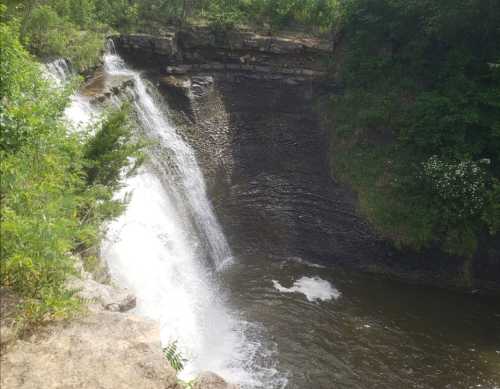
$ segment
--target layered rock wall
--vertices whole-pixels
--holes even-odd
[[[150,68],[155,68],[162,74],[184,74],[196,72],[216,72],[223,73],[237,71],[245,72],[249,76],[260,79],[268,79],[305,80],[315,78],[324,78],[327,74],[326,70],[331,49],[331,42],[310,37],[279,37],[259,34],[249,31],[230,31],[222,32],[203,27],[185,29],[168,33],[160,37],[142,34],[135,34],[113,37],[114,42],[128,61]]]
[[[332,55],[330,42],[311,38],[265,36],[246,31],[222,33],[200,28],[169,33],[161,38],[138,34],[114,38],[118,51],[129,62],[148,71],[149,76],[158,85],[168,101],[171,112],[196,150],[218,215],[237,255],[256,253],[280,257],[293,256],[308,260],[350,265],[367,271],[384,274],[414,282],[489,291],[500,290],[497,277],[498,263],[479,260],[470,265],[462,258],[453,258],[436,251],[417,253],[399,251],[380,238],[357,211],[357,196],[330,176],[328,130],[319,119],[318,102],[334,93],[343,92],[328,73],[328,58]]]

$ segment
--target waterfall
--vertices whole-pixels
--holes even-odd
[[[70,103],[65,110],[64,115],[69,127],[73,131],[81,131],[87,129],[99,119],[100,115],[99,109],[91,104],[89,98],[79,93],[75,93],[71,97]],[[43,73],[49,82],[53,84],[55,88],[61,89],[69,83],[76,75],[70,63],[64,59],[57,59],[44,65]]]
[[[214,272],[230,261],[231,253],[207,197],[203,177],[192,149],[177,133],[175,128],[168,121],[160,101],[140,74],[128,68],[121,58],[111,51],[104,56],[105,72],[109,77],[129,78],[134,81],[129,91],[137,117],[145,136],[157,144],[151,149],[150,161],[137,175],[127,180],[121,194],[131,193],[131,199],[124,214],[109,225],[107,238],[102,247],[102,255],[107,261],[114,280],[130,288],[137,297],[137,312],[160,321],[162,344],[177,341],[183,355],[188,361],[181,374],[182,378],[191,378],[202,370],[211,370],[237,382],[252,382],[251,374],[244,368],[247,358],[253,359],[242,333],[241,323],[234,319],[224,304],[223,295],[216,285]],[[210,261],[203,260],[204,253]]]
[[[160,99],[154,94],[154,90],[148,91],[145,82],[138,73],[128,69],[123,61],[115,52],[111,42],[110,46],[104,58],[105,70],[108,75],[119,77],[129,77],[134,80],[134,86],[132,91],[134,106],[141,125],[147,137],[158,142],[162,151],[166,150],[171,160],[169,164],[162,163],[161,159],[166,155],[156,156],[155,161],[159,171],[163,171],[163,175],[169,186],[179,200],[185,198],[189,205],[188,211],[194,220],[208,250],[209,255],[218,270],[232,261],[232,254],[206,194],[206,187],[201,170],[198,165],[192,148],[178,135],[174,127],[169,123],[161,106]]]
[[[61,87],[73,77],[74,73],[68,61],[64,59],[60,58],[46,64],[45,67],[47,72],[46,73],[56,86]]]
[[[168,120],[168,110],[155,88],[137,72],[129,68],[116,53],[110,40],[104,59],[104,74],[107,82],[133,80],[122,97],[113,97],[114,104],[121,104],[121,98],[131,100],[141,134],[154,145],[148,148],[148,160],[136,175],[124,179],[124,187],[115,195],[128,201],[125,213],[108,224],[100,255],[107,263],[114,283],[130,289],[137,299],[136,313],[159,321],[161,342],[165,346],[174,340],[187,362],[179,375],[181,379],[192,379],[202,371],[213,371],[231,382],[238,383],[244,388],[281,387],[283,382],[275,368],[274,354],[264,346],[259,326],[242,320],[228,305],[224,291],[217,284],[218,275],[234,261],[230,249],[207,196],[205,182],[193,150]],[[103,109],[93,105],[85,95],[77,93],[73,96],[65,115],[72,128],[77,130],[93,122]],[[71,69],[64,60],[46,66],[56,86],[61,86],[71,78]]]

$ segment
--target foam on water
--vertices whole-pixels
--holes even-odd
[[[308,300],[312,302],[316,300],[323,301],[334,299],[338,299],[341,295],[341,293],[327,281],[322,279],[319,277],[307,277],[303,276],[298,280],[289,288],[282,286],[277,280],[272,280],[274,288],[283,293],[301,293],[305,295]]]
[[[73,96],[72,96],[70,105],[65,109],[65,117],[70,124],[74,131],[81,131],[87,129],[91,129],[92,125],[98,121],[100,117],[100,112],[96,107],[92,105],[87,97],[78,94]]]

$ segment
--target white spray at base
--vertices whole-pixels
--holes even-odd
[[[285,382],[273,366],[271,352],[264,349],[255,326],[241,320],[228,307],[215,279],[217,271],[232,263],[231,252],[206,195],[205,183],[192,149],[177,133],[175,128],[168,122],[161,100],[138,73],[129,69],[120,57],[111,50],[104,57],[105,71],[110,78],[128,78],[134,81],[128,92],[132,98],[134,110],[145,136],[157,144],[152,149],[151,160],[134,176],[126,179],[124,188],[116,195],[131,197],[124,215],[109,224],[107,236],[102,246],[102,256],[107,262],[114,282],[130,289],[137,297],[137,313],[160,321],[162,345],[176,341],[183,356],[188,360],[180,375],[180,379],[191,379],[204,370],[213,371],[231,382],[238,383],[243,387],[282,387]],[[75,99],[69,112],[76,112],[77,120],[82,107]],[[258,335],[251,338],[246,335],[250,330]]]

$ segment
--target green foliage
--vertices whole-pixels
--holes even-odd
[[[96,14],[101,23],[105,23],[120,31],[129,31],[139,24],[139,3],[134,1],[124,0],[104,0],[95,2]]]
[[[23,44],[34,54],[43,59],[49,59],[59,57],[63,57],[71,61],[76,70],[83,71],[93,66],[98,62],[103,45],[105,35],[110,29],[97,21],[95,13],[94,0],[51,0],[47,1],[19,2],[11,0],[7,13],[7,19],[16,20],[20,26],[19,30]]]
[[[9,7],[7,14],[9,18],[17,17],[23,26],[22,35],[25,42],[30,42],[30,49],[39,56],[62,56],[73,60],[78,47],[83,43],[87,46],[86,51],[96,46],[95,42],[102,39],[102,33],[109,32],[109,27],[124,32],[156,32],[168,26],[183,24],[186,20],[205,21],[217,29],[226,30],[242,24],[261,26],[267,25],[273,29],[294,28],[303,28],[315,32],[325,32],[330,30],[338,19],[339,0],[163,0],[36,0],[29,2],[18,0],[10,0],[6,2]],[[85,39],[78,39],[84,30],[87,35]]]
[[[113,199],[113,194],[120,186],[120,178],[133,174],[138,166],[143,162],[144,157],[142,153],[143,143],[133,139],[133,127],[130,119],[128,107],[123,107],[117,110],[110,111],[105,118],[98,126],[94,134],[87,139],[82,148],[83,170],[85,178],[86,190],[81,195],[80,200],[79,218],[84,224],[82,230],[79,244],[85,247],[94,246],[100,241],[100,231],[98,227],[106,220],[118,216],[123,210],[125,205],[122,201]]]
[[[342,75],[346,90],[345,95],[334,99],[333,163],[337,171],[359,191],[362,208],[376,228],[399,244],[417,247],[439,246],[449,253],[471,257],[475,251],[479,237],[488,230],[493,234],[498,232],[498,223],[489,214],[498,215],[498,178],[500,174],[500,69],[495,65],[500,57],[500,48],[497,43],[500,39],[500,3],[491,1],[446,0],[442,2],[395,0],[351,0],[341,4],[338,11],[346,47],[342,67]],[[365,164],[377,167],[377,171],[360,179],[363,167],[354,159],[360,154],[368,155],[363,160]]]
[[[236,2],[229,0],[217,0],[210,2],[210,3],[207,9],[208,18],[211,24],[215,29],[222,30],[228,30],[232,29],[243,21],[243,15]]]
[[[130,165],[130,157],[139,158],[139,164],[142,156],[140,152],[141,144],[136,142],[132,142],[133,128],[129,120],[128,109],[124,107],[120,108],[122,109],[110,111],[105,120],[101,123],[96,132],[87,142],[84,147],[84,159],[88,162],[85,168],[87,183],[90,186],[100,185],[116,189],[119,184],[120,174],[124,169]]]
[[[42,69],[20,45],[18,25],[1,23],[2,46],[0,112],[2,130],[0,140],[0,171],[2,179],[0,183],[1,214],[0,233],[2,240],[0,248],[0,286],[12,289],[22,298],[23,304],[19,317],[19,325],[33,325],[47,320],[68,317],[77,310],[80,304],[64,286],[67,276],[73,272],[72,251],[98,245],[102,221],[118,214],[124,205],[112,200],[112,193],[119,185],[119,174],[129,172],[132,167],[129,161],[130,157],[138,158],[139,145],[131,141],[131,129],[124,111],[112,112],[85,142],[77,135],[68,132],[62,119],[63,112],[68,100],[68,91],[57,92],[41,77]]]
[[[323,32],[329,30],[332,26],[337,15],[337,0],[220,0],[207,2],[207,4],[200,2],[196,11],[200,15],[207,17],[210,23],[218,28],[231,28],[238,24],[259,25],[261,26],[267,24],[272,28],[277,30],[290,27],[295,28],[299,27],[308,29],[317,32]]]
[[[182,371],[187,360],[183,358],[181,354],[177,348],[177,341],[174,341],[170,343],[163,349],[163,353],[165,357],[171,366],[178,372]]]

